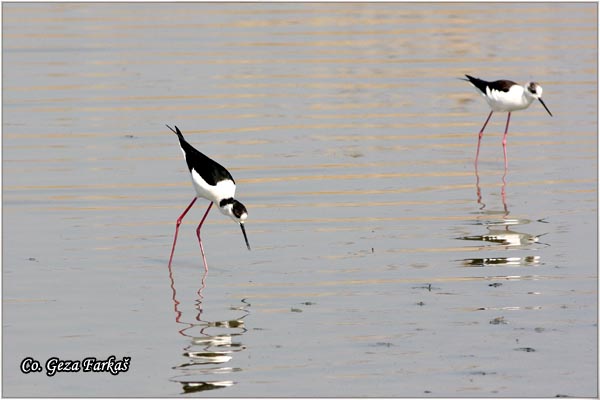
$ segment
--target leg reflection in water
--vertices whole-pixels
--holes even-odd
[[[475,166],[476,203],[479,205],[475,225],[484,226],[486,231],[456,238],[458,239],[483,243],[477,247],[470,246],[464,250],[476,251],[485,257],[471,258],[462,260],[464,266],[477,267],[496,266],[503,265],[510,266],[539,265],[541,256],[530,254],[532,250],[537,250],[540,245],[548,246],[548,244],[539,242],[539,238],[545,234],[538,235],[515,231],[514,227],[527,225],[533,222],[544,222],[543,218],[534,220],[526,218],[509,217],[510,212],[507,197],[507,182],[508,168],[505,168],[501,178],[500,195],[502,209],[488,208],[484,200],[478,167]],[[529,252],[526,256],[518,256],[513,252],[510,257],[499,256],[498,251],[512,251],[520,249]],[[468,224],[470,230],[472,224]]]
[[[172,266],[168,266],[173,305],[175,316],[175,322],[183,326],[177,333],[186,338],[186,343],[182,350],[177,350],[186,360],[172,368],[178,373],[169,380],[181,384],[183,393],[188,393],[225,388],[235,384],[234,379],[210,379],[217,377],[222,378],[241,369],[230,366],[234,361],[235,354],[246,348],[239,340],[246,330],[243,319],[250,314],[249,309],[250,305],[245,299],[241,300],[242,305],[228,308],[227,312],[242,313],[242,317],[213,321],[202,319],[204,297],[203,292],[206,287],[206,271],[204,271],[200,286],[193,301],[194,315],[193,322],[186,322],[184,316],[185,312],[180,309],[182,305],[178,298]]]

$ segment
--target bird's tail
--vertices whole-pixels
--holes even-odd
[[[168,125],[166,124],[167,127],[181,139],[185,140],[181,132],[177,126],[175,126],[175,130]]]
[[[177,127],[178,126],[175,126],[176,130],[175,130],[172,128],[167,124],[166,123],[166,127],[167,127],[174,133],[178,135],[181,134],[181,133]]]

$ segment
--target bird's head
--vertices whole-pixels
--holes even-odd
[[[537,99],[541,98],[543,90],[541,86],[536,82],[528,82],[525,87],[526,87],[526,91],[529,96]]]
[[[552,114],[547,107],[542,99],[542,95],[543,91],[542,87],[536,82],[528,82],[525,86],[525,92],[526,96],[531,98],[532,99],[536,99],[540,101],[540,102],[543,106],[550,116],[552,116]]]
[[[219,204],[219,208],[222,213],[231,217],[235,222],[239,224],[243,234],[248,250],[250,250],[250,246],[247,237],[244,225],[246,218],[247,220],[248,213],[246,207],[240,202],[232,198],[228,198],[220,201]]]

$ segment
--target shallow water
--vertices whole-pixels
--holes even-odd
[[[292,396],[478,396],[597,396],[597,4],[331,4],[264,3],[243,4],[129,3],[63,4],[3,3],[3,396],[178,396],[182,394],[237,397]],[[183,221],[172,267],[167,268],[175,220],[194,196],[176,139],[164,124],[178,125],[191,143],[229,168],[238,183],[237,197],[250,209],[247,229],[252,251],[246,251],[240,229],[213,209],[202,231],[210,272],[205,276],[194,230],[207,204],[201,199]],[[477,133],[489,112],[483,99],[460,78],[465,72],[486,79],[536,80],[544,86],[544,100],[555,117],[549,117],[539,103],[512,115],[508,141],[509,169],[504,172],[501,141],[506,115],[496,113],[485,131],[477,174],[473,166]],[[52,355],[64,360],[105,359],[131,357],[130,370],[120,373],[21,373],[19,366],[28,355],[44,364]]]

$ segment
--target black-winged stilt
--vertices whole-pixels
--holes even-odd
[[[476,87],[480,93],[486,100],[489,105],[491,110],[484,124],[479,133],[475,165],[477,167],[480,145],[484,130],[494,111],[501,112],[508,112],[507,121],[502,143],[503,145],[505,170],[507,167],[507,154],[506,150],[507,136],[511,112],[528,108],[535,99],[539,100],[551,117],[552,114],[547,107],[541,98],[543,89],[537,82],[529,82],[523,86],[509,80],[499,80],[490,82],[473,77],[469,75],[465,75],[467,79],[461,78]]]
[[[236,187],[235,182],[228,170],[193,147],[186,141],[178,127],[173,130],[170,126],[165,125],[178,136],[181,149],[187,164],[196,193],[194,198],[177,220],[175,234],[169,262],[170,268],[175,248],[179,227],[184,217],[199,197],[207,199],[210,203],[196,230],[205,268],[208,272],[208,268],[200,235],[200,230],[213,204],[217,204],[221,213],[230,217],[240,225],[248,251],[250,247],[244,227],[244,223],[248,214],[245,206],[234,198]]]

